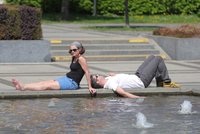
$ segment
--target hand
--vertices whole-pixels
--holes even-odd
[[[97,91],[96,93],[96,89],[92,88],[89,88],[89,90],[91,97],[96,97]]]
[[[135,98],[139,98],[144,99],[147,97],[143,96],[135,96]]]
[[[112,72],[111,73],[110,71],[109,76],[115,76],[116,74]]]

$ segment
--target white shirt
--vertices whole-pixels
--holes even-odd
[[[135,75],[123,74],[117,74],[113,76],[109,76],[104,79],[107,79],[107,81],[104,86],[104,88],[111,89],[115,91],[116,91],[116,90],[118,87],[123,88],[145,88],[143,83],[139,77]]]

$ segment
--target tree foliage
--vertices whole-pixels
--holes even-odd
[[[25,5],[35,7],[39,7],[37,8],[41,7],[41,4],[42,0],[6,0],[7,3],[16,4],[21,5]]]
[[[159,15],[166,14],[199,14],[200,10],[200,0],[129,0],[129,14],[132,15],[148,15],[161,14]],[[123,15],[124,13],[124,1],[126,0],[97,0],[97,13],[100,15]],[[46,12],[60,12],[61,10],[61,6],[62,0],[5,0],[9,3],[13,3],[23,5],[23,4],[36,7],[42,7],[43,11]],[[70,13],[88,14],[92,14],[93,10],[93,4],[94,0],[69,0],[70,4],[69,9],[70,7]]]

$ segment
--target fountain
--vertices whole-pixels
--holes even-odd
[[[181,109],[179,111],[180,114],[191,114],[192,112],[192,105],[190,101],[186,100],[184,100],[184,101],[181,105]]]
[[[55,103],[53,99],[51,99],[48,105],[48,107],[55,107]]]
[[[147,122],[147,120],[144,114],[139,112],[139,113],[136,114],[137,121],[136,122],[136,127],[139,128],[151,128],[155,125],[154,124]]]
[[[39,99],[7,100],[1,100],[0,105],[0,133],[38,133],[92,133],[104,134],[105,133],[122,133],[127,134],[131,133],[142,134],[165,134],[174,133],[181,134],[185,133],[194,134],[199,134],[199,117],[200,105],[199,96],[152,96],[144,99],[132,99],[111,97],[99,98],[63,98]],[[179,109],[181,113],[192,113],[190,114],[178,114]],[[190,101],[183,102],[185,98]],[[182,108],[176,107],[181,104]],[[148,115],[146,118],[144,114]]]

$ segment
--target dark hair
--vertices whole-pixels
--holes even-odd
[[[79,50],[80,48],[80,54],[84,54],[85,53],[85,49],[82,44],[83,43],[81,43],[77,41],[74,42],[70,44],[73,45],[77,47]]]
[[[83,46],[80,48],[78,49],[81,49],[80,54],[84,54],[85,52],[85,48]]]
[[[94,88],[103,88],[103,86],[102,86],[96,82],[96,79],[94,79],[94,75],[95,76],[97,75],[94,74],[90,75],[91,82],[91,86]]]

